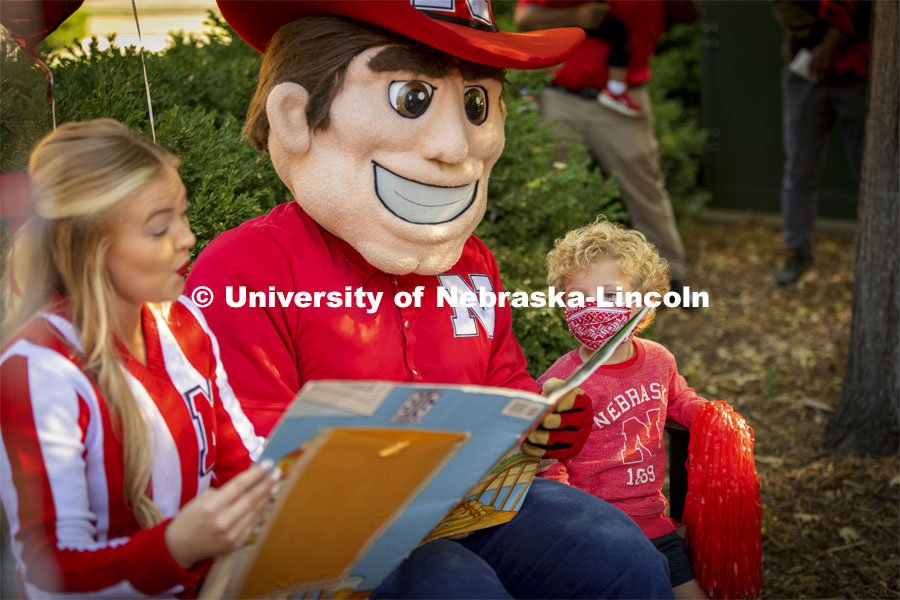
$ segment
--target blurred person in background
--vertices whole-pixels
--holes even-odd
[[[817,211],[817,188],[826,160],[829,136],[836,122],[840,122],[844,148],[855,183],[859,184],[865,122],[866,77],[868,73],[871,2],[850,0],[792,1],[777,0],[772,4],[775,16],[785,33],[783,53],[787,62],[782,73],[783,111],[783,142],[786,156],[782,184],[781,199],[786,256],[783,268],[774,275],[775,283],[783,286],[795,283],[813,262],[811,236]]]
[[[645,235],[669,264],[672,291],[683,293],[687,269],[684,246],[678,229],[662,171],[649,94],[645,86],[652,79],[649,63],[659,37],[665,31],[670,20],[693,21],[698,16],[692,2],[678,2],[614,0],[599,2],[592,0],[519,0],[514,16],[516,26],[526,31],[568,26],[582,27],[589,34],[583,45],[554,72],[552,85],[542,91],[539,102],[542,119],[556,123],[557,132],[570,139],[574,132],[588,148],[593,159],[608,174],[618,174],[618,186],[633,227]],[[608,58],[611,52],[610,43],[597,33],[611,15],[623,22],[628,30],[629,49],[626,72],[629,95],[641,109],[640,114],[629,116],[607,109],[598,98],[610,78]]]

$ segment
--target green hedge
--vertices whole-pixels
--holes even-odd
[[[208,41],[192,36],[176,36],[174,45],[163,53],[145,55],[153,102],[158,141],[182,160],[180,171],[189,193],[191,222],[198,239],[197,252],[218,234],[291,199],[264,155],[240,138],[240,128],[256,79],[261,56],[235,37],[225,22],[210,14],[214,32]],[[487,215],[477,232],[495,252],[506,289],[528,291],[544,287],[544,257],[556,237],[603,214],[620,221],[627,218],[618,202],[615,181],[604,180],[579,145],[573,148],[563,162],[553,162],[558,153],[557,142],[547,125],[540,122],[533,101],[518,92],[525,87],[534,95],[549,79],[549,72],[512,72],[508,74],[506,148],[491,177]],[[150,136],[140,59],[135,50],[100,49],[95,41],[86,53],[74,45],[67,56],[59,55],[53,60],[58,122],[111,116]],[[43,78],[28,58],[6,42],[0,64],[0,171],[24,171],[31,146],[51,128]],[[681,100],[663,91],[657,108],[663,159],[673,191],[673,202],[680,217],[689,215],[703,194],[696,186],[695,160],[702,137],[697,126],[679,114]],[[536,376],[573,344],[558,310],[516,309],[514,329]],[[675,49],[685,53],[683,41]],[[672,69],[663,62],[660,71]]]
[[[649,87],[656,121],[656,131],[659,138],[662,170],[666,178],[666,187],[671,199],[679,225],[683,225],[692,220],[710,199],[710,192],[699,185],[701,160],[707,137],[707,130],[701,126],[700,93],[701,86],[700,71],[700,39],[698,28],[693,25],[674,25],[660,40],[657,53],[651,60],[653,79]]]

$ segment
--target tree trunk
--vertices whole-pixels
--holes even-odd
[[[898,20],[899,3],[895,0],[878,0],[873,7],[868,109],[861,178],[858,226],[855,254],[853,306],[849,355],[839,403],[826,431],[825,445],[842,454],[881,456],[896,453],[900,444],[900,305],[897,298],[900,285],[900,243],[900,154],[898,150],[900,103],[900,60]]]

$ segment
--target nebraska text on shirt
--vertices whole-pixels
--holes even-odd
[[[643,384],[638,388],[634,387],[628,389],[624,392],[615,396],[607,405],[594,416],[594,423],[601,429],[615,421],[631,408],[637,405],[653,400],[660,401],[665,405],[667,401],[667,388],[658,382],[649,383],[649,392]]]

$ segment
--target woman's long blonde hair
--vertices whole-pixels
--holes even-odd
[[[44,308],[55,293],[62,295],[81,338],[83,367],[94,379],[110,412],[115,431],[123,446],[125,499],[141,526],[150,527],[162,520],[162,513],[147,494],[151,473],[151,440],[139,408],[124,375],[115,342],[111,310],[115,292],[106,267],[107,253],[114,241],[123,203],[148,184],[177,166],[177,159],[164,150],[118,122],[106,118],[91,121],[64,124],[40,141],[31,154],[29,168],[34,214],[17,235],[13,245],[10,268],[20,293],[18,298],[8,294],[2,337],[4,345],[32,318]]]

